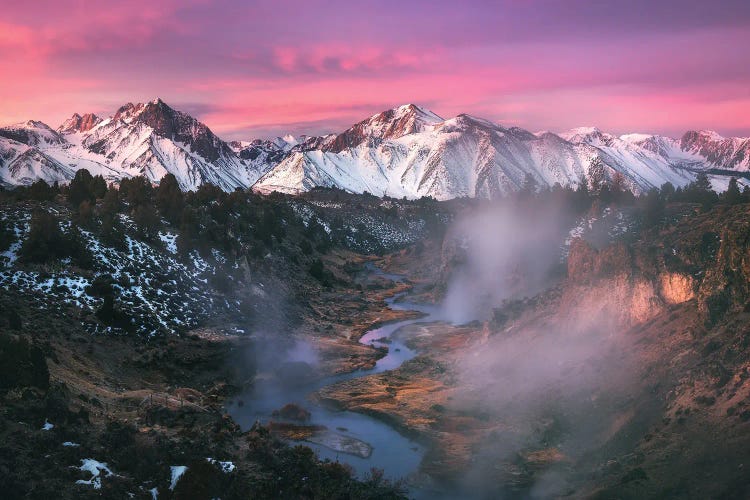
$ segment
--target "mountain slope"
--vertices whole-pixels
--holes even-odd
[[[680,139],[680,146],[682,150],[691,152],[704,158],[711,166],[721,169],[740,171],[750,171],[750,138],[725,138],[712,131],[689,131]]]
[[[86,168],[94,174],[101,174],[110,182],[137,175],[143,175],[153,182],[157,182],[167,173],[174,174],[183,190],[194,190],[204,183],[214,184],[227,191],[251,186],[269,167],[264,158],[257,161],[248,157],[242,158],[205,125],[186,114],[172,109],[159,99],[143,104],[125,104],[110,118],[103,120],[91,114],[81,116],[76,113],[58,128],[59,134],[40,122],[28,122],[22,125],[0,129],[0,179],[8,185],[27,184],[37,179],[62,182],[70,181],[78,168]]]
[[[252,187],[255,191],[297,193],[319,186],[398,197],[431,196],[440,199],[463,197],[493,198],[520,189],[529,174],[544,188],[556,184],[576,186],[590,179],[592,164],[602,164],[605,177],[611,180],[620,173],[626,186],[638,194],[668,182],[680,187],[692,181],[697,171],[709,171],[715,189],[725,189],[730,175],[750,176],[750,139],[721,137],[713,131],[688,132],[679,140],[656,135],[629,134],[618,137],[592,127],[582,127],[558,134],[548,132],[532,133],[517,127],[506,127],[464,113],[448,120],[415,104],[407,104],[373,115],[340,133],[314,137],[289,135],[268,140],[224,142],[203,123],[157,99],[150,102],[124,105],[106,120],[92,114],[75,114],[55,130],[40,122],[30,121],[0,129],[0,184],[22,186],[40,178],[48,182],[68,182],[81,167],[112,181],[141,174],[156,184],[166,172],[174,174],[183,190],[194,190],[204,183],[212,183],[227,191]]]
[[[563,134],[542,133],[537,135],[516,127],[508,128],[465,114],[446,120],[415,105],[406,105],[375,115],[340,134],[319,140],[310,140],[292,149],[290,154],[259,180],[253,188],[261,192],[280,191],[293,193],[307,190],[315,186],[337,187],[354,192],[366,191],[379,195],[416,197],[427,196],[444,199],[466,196],[491,198],[520,189],[528,173],[542,186],[576,185],[589,177],[589,167],[596,157],[605,164],[605,176],[611,179],[618,171],[632,190],[640,192],[667,182],[685,186],[695,175],[684,167],[701,162],[699,156],[686,154],[678,155],[676,143],[669,142],[666,154],[649,144],[616,138],[595,129],[579,129]]]

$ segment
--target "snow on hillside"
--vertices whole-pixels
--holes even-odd
[[[105,245],[89,232],[82,231],[83,240],[93,256],[93,270],[82,270],[68,264],[43,270],[14,266],[16,254],[27,234],[30,214],[21,208],[5,215],[5,222],[12,222],[18,239],[0,260],[0,288],[36,295],[40,298],[40,307],[44,304],[63,313],[69,304],[91,312],[96,311],[104,301],[89,287],[100,277],[112,278],[116,298],[115,304],[130,316],[134,333],[151,336],[161,333],[171,333],[192,327],[210,314],[233,306],[213,296],[211,288],[206,286],[218,263],[205,260],[195,252],[184,258],[177,255],[174,246],[174,236],[166,232],[160,239],[165,243],[146,243],[126,236],[127,249],[118,250]],[[94,334],[109,331],[109,327],[104,330],[94,321],[86,324]],[[130,226],[133,222],[121,215],[124,224]],[[60,223],[64,230],[69,223]]]
[[[627,186],[637,194],[669,182],[680,187],[690,182],[698,170],[710,171],[718,187],[727,183],[722,176],[750,171],[750,138],[725,138],[711,131],[687,132],[680,140],[649,134],[627,134],[617,137],[593,127],[582,127],[558,134],[547,132],[531,133],[517,127],[507,128],[484,119],[463,114],[447,120],[420,106],[407,104],[374,115],[337,134],[315,137],[287,135],[270,140],[223,142],[203,124],[155,99],[149,103],[126,104],[105,120],[92,114],[74,115],[55,131],[41,122],[30,121],[0,129],[0,183],[4,185],[27,185],[40,178],[50,183],[69,181],[80,167],[111,181],[142,174],[156,184],[165,173],[173,173],[184,190],[194,190],[204,183],[212,183],[227,191],[251,187],[259,192],[300,193],[318,186],[336,187],[352,192],[414,198],[425,196],[446,199],[466,196],[492,198],[518,190],[529,174],[542,186],[577,185],[588,179],[590,165],[598,158],[603,163],[606,178],[621,173]]]
[[[522,185],[527,174],[531,174],[541,186],[576,185],[588,178],[590,165],[596,157],[604,161],[606,177],[612,178],[617,171],[623,174],[626,184],[637,193],[669,182],[681,187],[694,179],[694,173],[684,168],[699,165],[700,158],[680,150],[676,141],[665,143],[660,150],[651,144],[643,145],[637,140],[645,137],[617,138],[593,128],[578,129],[559,135],[548,133],[533,134],[520,128],[507,128],[467,114],[444,120],[417,107],[401,107],[375,116],[312,149],[296,148],[255,184],[254,189],[260,192],[298,193],[316,186],[336,187],[353,192],[368,192],[378,195],[415,198],[427,196],[443,199],[467,196],[491,198],[518,190]],[[390,123],[384,122],[384,115],[392,118]]]
[[[74,115],[59,128],[60,134],[41,122],[30,122],[0,129],[0,181],[9,185],[27,185],[38,179],[63,183],[71,180],[78,168],[85,168],[95,175],[101,174],[110,182],[137,175],[143,175],[156,184],[167,172],[175,175],[182,189],[194,190],[204,183],[212,183],[227,191],[251,186],[270,166],[266,163],[239,156],[204,125],[188,115],[175,111],[158,99],[144,104],[122,106],[113,117],[103,120],[93,115]]]

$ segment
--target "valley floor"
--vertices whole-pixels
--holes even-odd
[[[750,464],[750,366],[747,300],[748,210],[720,208],[647,233],[628,247],[618,243],[597,250],[581,241],[571,246],[566,277],[536,296],[505,302],[489,320],[456,325],[441,321],[409,324],[393,335],[418,355],[394,370],[346,380],[318,389],[303,410],[315,412],[319,405],[366,414],[385,422],[428,448],[418,472],[407,480],[427,496],[608,498],[746,498],[750,490],[746,469]],[[306,304],[297,322],[279,323],[259,336],[227,335],[218,318],[185,334],[144,339],[127,335],[93,335],[81,326],[79,309],[69,304],[57,318],[40,309],[33,296],[7,291],[0,298],[3,312],[0,357],[0,488],[11,498],[151,497],[154,488],[161,498],[247,498],[400,498],[404,493],[375,474],[356,482],[342,463],[318,463],[308,448],[289,446],[278,439],[295,436],[268,425],[242,430],[225,412],[245,389],[267,377],[283,378],[286,364],[270,368],[261,345],[271,338],[288,344],[304,340],[317,355],[305,375],[313,380],[373,367],[385,352],[358,343],[362,335],[374,326],[417,317],[418,313],[389,308],[385,300],[405,292],[410,301],[439,301],[445,268],[439,241],[425,241],[373,261],[385,271],[407,276],[402,282],[367,273],[364,266],[375,258],[339,249],[321,257],[335,284],[325,288],[305,275],[296,285]],[[310,436],[302,431],[296,437],[303,445]]]

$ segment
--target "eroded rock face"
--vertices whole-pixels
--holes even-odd
[[[642,279],[629,279],[624,273],[614,277],[603,279],[594,286],[587,284],[573,284],[565,289],[559,308],[562,317],[566,317],[566,311],[570,312],[571,320],[580,328],[585,329],[589,326],[584,323],[589,322],[591,327],[604,324],[628,327],[643,323],[653,318],[664,310],[664,302],[659,296],[654,286],[650,281]]]
[[[587,281],[597,278],[614,276],[620,274],[630,275],[632,271],[631,256],[627,247],[621,243],[615,244],[597,251],[582,239],[576,237],[571,244],[568,260],[568,278],[574,281]]]
[[[660,294],[665,301],[670,304],[679,304],[695,298],[694,285],[694,280],[691,276],[679,273],[663,273],[660,279]]]
[[[695,279],[686,273],[666,271],[659,261],[647,255],[635,255],[623,244],[616,244],[597,251],[580,238],[572,242],[568,265],[568,273],[569,281],[576,286],[573,293],[575,302],[590,301],[589,307],[599,315],[607,315],[616,320],[618,324],[632,326],[649,320],[663,311],[666,305],[680,304],[695,298]]]
[[[715,253],[715,263],[706,269],[704,277],[699,286],[698,294],[701,310],[706,313],[708,323],[717,322],[725,313],[731,309],[745,306],[747,299],[750,294],[750,229],[745,221],[738,221],[723,230],[719,242],[718,249]]]
[[[90,130],[100,123],[103,119],[92,113],[87,113],[82,116],[77,113],[75,113],[58,128],[58,132],[63,133],[85,132]]]

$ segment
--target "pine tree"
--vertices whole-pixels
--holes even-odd
[[[151,199],[152,191],[152,187],[149,181],[144,176],[136,176],[129,179],[121,179],[119,193],[121,197],[130,207],[132,211],[139,206],[149,202]]]
[[[69,186],[68,193],[68,201],[73,207],[78,208],[83,201],[95,202],[96,197],[92,192],[91,187],[93,182],[93,178],[87,169],[79,169],[75,175]]]
[[[675,198],[676,190],[673,184],[668,181],[661,186],[660,190],[660,194],[663,200],[667,201],[671,201]]]
[[[696,175],[696,179],[688,186],[687,191],[688,199],[693,202],[700,203],[703,211],[709,210],[717,200],[718,198],[717,194],[712,190],[712,186],[707,174],[704,172],[700,172]]]
[[[119,194],[118,190],[114,186],[110,186],[103,198],[101,206],[100,212],[102,216],[108,215],[109,216],[113,216],[120,212],[121,204],[119,198]]]
[[[43,210],[36,210],[32,215],[29,233],[19,250],[19,261],[30,263],[43,263],[66,256],[68,246],[65,238],[59,226],[57,219],[49,213]]]
[[[157,212],[151,204],[144,203],[137,206],[134,210],[132,216],[137,228],[139,236],[146,240],[152,240],[157,236],[160,225],[160,221]]]
[[[31,199],[42,201],[48,201],[53,199],[57,191],[42,179],[36,181],[27,188],[27,196]]]
[[[727,191],[723,195],[723,200],[727,203],[731,205],[738,204],[742,202],[742,194],[740,191],[736,177],[731,177],[728,186]]]
[[[181,217],[184,204],[183,195],[176,178],[173,174],[166,174],[160,181],[155,194],[155,201],[161,213],[171,224],[175,225],[179,223]]]
[[[79,225],[87,228],[91,228],[93,221],[93,209],[92,204],[87,200],[83,200],[80,204],[77,212],[74,217],[74,221]]]
[[[707,192],[712,190],[712,186],[709,179],[707,174],[704,172],[699,172],[696,176],[695,180],[691,183],[690,187],[692,191],[700,193],[701,192]]]
[[[92,178],[90,185],[90,191],[95,199],[102,199],[105,195],[108,189],[107,184],[105,180],[102,175],[97,175]]]
[[[660,225],[664,214],[664,202],[657,188],[653,188],[643,196],[641,202],[643,207],[642,210],[643,218],[642,216],[643,227],[650,228]]]

